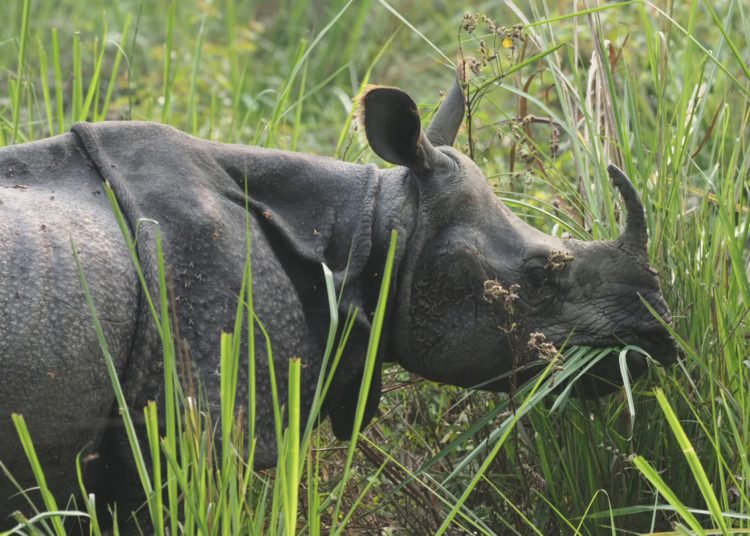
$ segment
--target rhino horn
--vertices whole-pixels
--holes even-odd
[[[627,213],[626,226],[624,231],[618,239],[618,243],[625,247],[628,250],[640,256],[647,256],[647,248],[648,234],[645,219],[645,214],[643,205],[636,190],[628,176],[619,168],[615,164],[611,164],[606,168],[610,177],[622,196],[624,201]]]
[[[441,104],[426,132],[426,136],[433,146],[452,146],[454,142],[459,128],[463,120],[465,108],[465,97],[462,86],[464,78],[464,62],[460,61],[457,68],[456,79],[451,89]]]

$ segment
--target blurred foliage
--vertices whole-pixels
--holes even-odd
[[[680,450],[649,388],[661,384],[707,470],[725,512],[749,515],[750,415],[747,314],[750,308],[744,250],[748,234],[747,209],[750,28],[747,6],[742,1],[587,2],[467,3],[359,0],[253,2],[190,0],[173,4],[132,0],[32,1],[27,46],[20,67],[22,0],[8,1],[0,36],[0,96],[0,131],[5,142],[29,140],[66,130],[76,120],[107,118],[164,121],[203,138],[305,151],[355,161],[375,161],[352,120],[353,100],[365,83],[397,85],[413,95],[427,119],[453,80],[456,61],[470,58],[470,119],[457,144],[471,153],[512,209],[546,232],[598,238],[616,236],[619,212],[602,164],[621,157],[643,195],[651,234],[650,250],[672,309],[686,360],[669,372],[654,371],[636,385],[635,426],[620,393],[602,401],[570,401],[565,411],[551,415],[541,407],[522,419],[466,505],[495,534],[601,534],[610,531],[612,509],[616,527],[640,531],[669,530],[681,520],[669,509],[652,509],[664,501],[631,462],[634,453],[649,459],[688,507],[706,508]],[[449,509],[438,497],[457,497],[477,469],[476,461],[446,482],[458,462],[491,434],[497,420],[448,453],[443,449],[506,396],[435,385],[390,366],[380,414],[366,433],[355,464],[362,485],[376,479],[351,527],[364,533],[377,526],[381,533],[432,534]],[[341,444],[333,440],[315,453],[328,480],[336,482],[343,454]],[[64,121],[48,120],[43,85],[49,84],[52,102],[61,102]],[[93,105],[84,117],[76,114],[95,78]],[[53,55],[53,31],[59,38],[59,55]],[[119,50],[124,58],[118,70],[112,71]],[[104,104],[110,82],[114,84],[111,102]],[[750,527],[748,518],[739,518],[736,527]],[[57,61],[62,84],[54,84]],[[100,73],[95,66],[104,46]],[[373,476],[387,458],[387,469]]]

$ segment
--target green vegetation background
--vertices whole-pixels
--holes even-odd
[[[608,160],[619,161],[633,178],[646,206],[650,231],[650,252],[675,318],[674,328],[685,358],[668,371],[654,370],[632,388],[632,402],[624,392],[596,402],[570,401],[561,409],[542,403],[517,422],[507,440],[491,459],[475,453],[484,439],[487,455],[497,438],[493,432],[506,415],[492,411],[507,397],[432,385],[395,368],[388,369],[381,414],[359,440],[347,487],[338,487],[346,446],[331,439],[325,425],[308,458],[315,471],[303,475],[298,518],[277,531],[401,534],[615,534],[662,531],[673,534],[750,532],[750,365],[747,318],[750,302],[747,269],[750,84],[750,22],[744,1],[580,2],[430,2],[370,0],[208,1],[3,0],[4,23],[0,28],[0,145],[33,140],[64,131],[79,120],[129,119],[162,121],[204,138],[310,152],[355,161],[375,161],[353,122],[353,99],[367,83],[399,86],[411,94],[427,117],[452,82],[457,58],[473,56],[471,120],[460,134],[458,145],[474,156],[502,197],[518,213],[547,231],[599,238],[617,235],[618,205],[603,169]],[[228,526],[261,532],[278,527],[271,520],[283,507],[244,505],[247,516]],[[463,441],[452,442],[478,421],[485,423]]]

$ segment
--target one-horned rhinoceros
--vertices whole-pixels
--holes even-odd
[[[370,329],[392,229],[399,235],[380,359],[439,382],[500,391],[510,388],[508,372],[528,358],[527,339],[537,331],[557,345],[639,345],[664,365],[676,359],[673,340],[645,303],[668,323],[671,317],[646,254],[647,233],[642,204],[629,179],[613,165],[608,170],[628,210],[625,230],[617,240],[588,242],[546,235],[523,222],[499,201],[474,161],[451,147],[463,117],[465,99],[458,83],[445,98],[429,128],[423,133],[415,102],[396,88],[372,87],[361,96],[361,120],[372,150],[395,167],[385,169],[303,154],[199,140],[163,125],[138,122],[77,124],[69,134],[0,149],[0,460],[25,487],[33,484],[10,414],[24,415],[51,488],[61,495],[75,491],[74,457],[86,448],[98,452],[102,468],[123,466],[131,455],[118,425],[113,393],[81,287],[71,243],[80,257],[128,403],[136,416],[147,401],[162,397],[162,353],[149,307],[103,184],[109,182],[137,242],[137,252],[151,296],[157,296],[156,221],[171,272],[176,318],[209,404],[219,404],[219,332],[233,327],[246,258],[246,219],[249,206],[255,313],[270,337],[282,399],[288,358],[300,357],[303,364],[302,401],[308,411],[320,369],[330,319],[322,263],[331,269],[341,297],[341,315],[357,308],[356,322],[322,409],[340,438],[350,436]],[[259,467],[275,464],[272,407],[264,339],[257,338],[257,463]],[[586,387],[594,395],[614,390],[621,372],[615,353],[596,366]],[[487,287],[515,289],[516,338],[504,337],[499,327],[508,323],[505,306],[488,298]],[[0,482],[0,518],[17,508],[28,510],[7,478]],[[135,493],[135,473],[120,476],[113,498]],[[369,393],[366,420],[373,416],[380,396],[380,375],[377,371]],[[632,376],[643,372],[646,358],[632,351],[626,355]]]

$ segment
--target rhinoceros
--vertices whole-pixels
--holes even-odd
[[[478,165],[452,147],[463,118],[465,98],[457,82],[443,101],[428,129],[423,132],[416,104],[403,90],[371,86],[360,98],[360,121],[373,152],[395,166],[384,169],[305,154],[200,140],[167,126],[145,122],[81,123],[64,135],[0,149],[0,460],[25,487],[33,482],[11,421],[12,412],[24,415],[51,488],[62,497],[76,490],[74,460],[84,448],[99,454],[101,472],[124,466],[114,489],[99,488],[108,501],[138,496],[136,475],[128,469],[129,451],[116,414],[115,400],[80,283],[71,243],[80,258],[128,404],[137,416],[147,401],[163,397],[161,344],[126,242],[104,188],[108,182],[136,240],[137,254],[150,295],[158,296],[156,232],[158,228],[174,294],[174,307],[180,334],[187,343],[194,372],[214,410],[219,398],[219,336],[233,326],[246,258],[246,220],[249,216],[255,313],[270,337],[283,401],[288,359],[302,359],[302,411],[308,411],[320,370],[330,320],[322,264],[332,270],[343,316],[356,309],[354,328],[321,410],[340,439],[350,437],[373,315],[392,231],[399,233],[379,363],[394,362],[428,380],[505,392],[512,386],[507,373],[531,358],[527,341],[541,333],[553,344],[603,346],[636,344],[665,366],[675,360],[675,345],[664,325],[671,321],[658,279],[647,258],[647,233],[643,206],[630,180],[614,165],[608,169],[628,211],[624,231],[612,242],[563,239],[540,232],[517,217],[498,199]],[[257,339],[257,467],[273,466],[276,457],[265,341]],[[590,395],[603,395],[621,384],[616,353],[596,365],[585,388]],[[17,508],[29,510],[5,477],[0,482],[0,520]],[[380,372],[376,370],[367,401],[366,422],[375,414],[380,396]],[[630,351],[626,358],[633,377],[646,369],[646,357]],[[491,297],[497,289],[513,293],[513,312]],[[503,336],[503,326],[513,321],[516,337]],[[246,388],[241,380],[238,400],[246,399]]]

